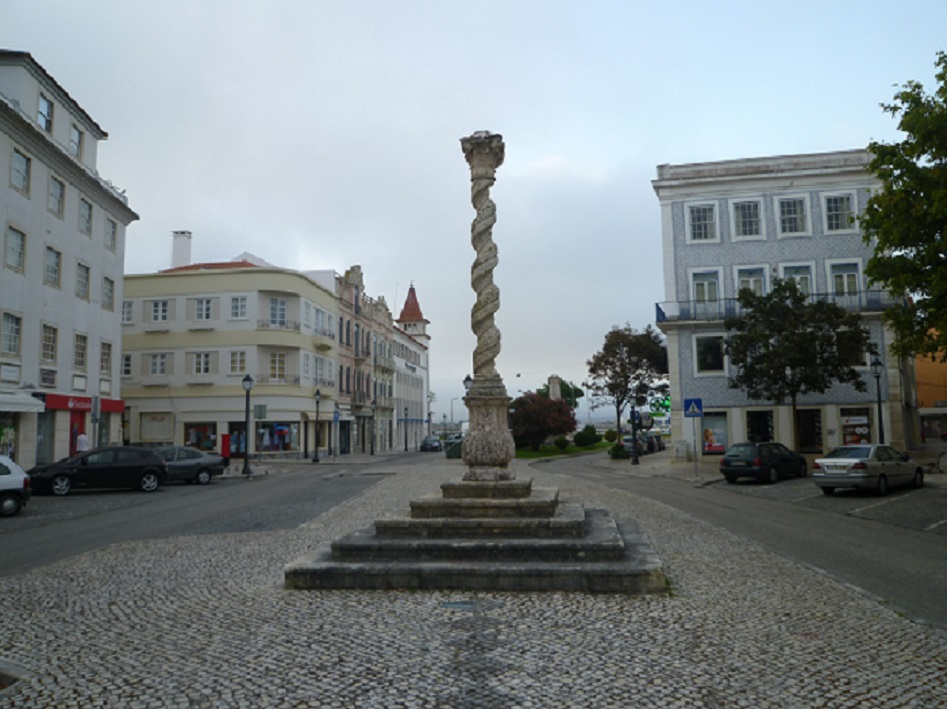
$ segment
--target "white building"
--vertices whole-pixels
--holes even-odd
[[[913,362],[900,361],[889,353],[891,334],[881,321],[881,313],[892,302],[885,291],[869,289],[863,270],[872,253],[854,220],[878,185],[867,170],[869,155],[865,150],[733,160],[709,163],[659,166],[653,185],[661,205],[665,299],[657,308],[658,325],[667,336],[672,402],[672,440],[707,455],[719,455],[729,443],[751,440],[778,440],[791,445],[795,438],[790,406],[748,400],[743,390],[729,388],[730,364],[723,350],[724,318],[737,313],[737,293],[743,287],[765,294],[775,278],[794,279],[802,291],[858,312],[882,356],[885,371],[881,379],[882,417],[887,442],[906,449],[915,444]],[[797,420],[801,452],[819,453],[851,440],[877,441],[880,429],[876,404],[876,382],[870,373],[868,352],[854,353],[868,388],[864,393],[849,385],[836,385],[823,394],[802,397]],[[685,399],[701,399],[703,419],[685,418],[682,404]]]
[[[84,430],[100,444],[121,440],[121,384],[116,367],[121,351],[121,326],[117,307],[121,303],[126,226],[137,218],[123,193],[99,175],[96,168],[98,145],[108,135],[49,73],[26,52],[0,50],[0,207],[0,226],[3,230],[3,258],[0,291],[0,451],[13,451],[23,467],[56,460],[74,451],[76,435]]]

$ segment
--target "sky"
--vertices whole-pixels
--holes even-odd
[[[0,0],[0,47],[30,52],[110,136],[99,148],[99,172],[124,191],[140,219],[126,230],[126,273],[150,273],[170,266],[172,230],[190,230],[193,262],[224,261],[248,251],[280,267],[337,271],[361,264],[368,296],[384,298],[396,319],[413,283],[431,336],[430,368],[433,420],[465,420],[462,379],[471,371],[475,338],[470,329],[473,206],[460,139],[482,129],[503,135],[506,156],[491,193],[498,213],[493,235],[500,257],[493,275],[501,297],[496,323],[503,339],[497,367],[511,396],[542,387],[553,373],[578,384],[588,379],[586,364],[615,325],[642,329],[655,321],[655,303],[664,300],[660,209],[651,185],[657,165],[849,149],[899,138],[894,120],[879,108],[908,79],[933,89],[935,52],[947,49],[946,0],[798,0],[790,4],[761,0],[665,0],[661,2],[586,0],[252,0]],[[578,420],[612,413],[580,406]]]

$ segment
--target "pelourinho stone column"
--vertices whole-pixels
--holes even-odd
[[[469,429],[463,444],[463,458],[469,469],[462,479],[478,481],[513,480],[516,474],[508,465],[515,455],[515,445],[508,427],[508,408],[511,400],[494,363],[500,351],[500,333],[493,318],[499,307],[499,290],[493,281],[493,272],[498,262],[497,249],[492,239],[492,227],[496,220],[495,205],[488,194],[495,181],[496,170],[504,160],[504,144],[501,135],[480,131],[461,139],[462,150],[471,169],[472,203],[476,211],[471,230],[471,239],[476,255],[471,271],[471,285],[477,297],[471,312],[471,327],[478,341],[473,354],[473,383],[464,401],[469,411]]]

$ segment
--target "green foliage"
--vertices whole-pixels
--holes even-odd
[[[610,443],[613,443],[617,438],[617,432],[612,429],[607,429],[604,435],[605,440]]]
[[[584,397],[584,391],[573,383],[562,380],[560,386],[561,399],[565,401],[576,409],[578,401]],[[537,389],[536,393],[540,396],[549,398],[549,386],[547,384]]]
[[[554,446],[561,450],[565,450],[569,445],[569,440],[563,435],[559,435],[553,442]]]
[[[882,182],[882,189],[871,196],[860,221],[866,243],[874,244],[874,252],[865,269],[870,281],[880,283],[905,302],[886,311],[885,319],[895,332],[893,351],[900,356],[931,355],[947,360],[947,207],[947,53],[938,52],[936,61],[938,88],[929,96],[919,82],[911,81],[900,87],[892,104],[882,104],[883,110],[899,120],[898,127],[904,134],[904,140],[895,143],[871,142],[868,147],[873,156],[868,170]]]
[[[620,443],[615,443],[609,450],[609,456],[613,459],[627,459],[631,457],[631,453]]]
[[[643,405],[649,395],[662,393],[667,389],[668,359],[666,346],[662,334],[649,324],[642,333],[627,325],[623,328],[615,327],[606,335],[602,350],[594,355],[588,362],[590,381],[586,386],[595,398],[614,407],[616,419],[616,429],[621,431],[621,414],[626,405]]]
[[[575,434],[573,438],[573,441],[576,446],[583,447],[590,447],[595,445],[601,440],[601,436],[598,435],[593,425],[587,424],[583,429]]]
[[[555,401],[529,392],[511,402],[510,424],[516,447],[529,447],[534,451],[539,450],[545,440],[550,436],[562,435],[573,432],[577,426],[573,409],[569,404],[561,400]]]

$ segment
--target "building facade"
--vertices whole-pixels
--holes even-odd
[[[129,208],[126,196],[97,172],[98,145],[108,135],[49,73],[26,52],[0,50],[0,209],[0,226],[3,230],[3,259],[0,283],[0,452],[13,453],[23,467],[50,462],[74,452],[77,435],[84,431],[98,446],[121,439],[123,402],[117,363],[121,355],[121,325],[118,309],[122,301],[126,226],[139,217]]]
[[[429,365],[428,356],[430,337],[427,332],[428,320],[423,316],[413,283],[409,289],[403,308],[396,322],[394,344],[396,413],[400,415],[402,440],[405,450],[418,450],[422,439],[431,432],[430,405],[432,398],[429,386]]]
[[[882,423],[887,442],[901,448],[912,448],[917,440],[913,362],[897,360],[889,351],[891,335],[882,322],[881,312],[893,302],[884,291],[868,289],[864,269],[873,249],[863,241],[856,219],[877,183],[867,171],[869,156],[863,149],[820,154],[757,158],[708,163],[659,166],[653,185],[661,206],[665,301],[656,305],[658,325],[667,337],[673,408],[671,422],[676,457],[694,454],[719,455],[729,444],[746,440],[779,440],[791,445],[797,426],[802,453],[820,453],[844,442],[878,440]],[[824,298],[860,314],[885,367],[880,381],[871,376],[868,352],[852,353],[868,387],[864,393],[849,385],[836,385],[823,394],[802,396],[794,423],[789,406],[748,400],[743,390],[729,388],[730,364],[724,352],[724,317],[738,314],[737,294],[743,287],[766,294],[775,278],[791,279],[812,298]],[[686,417],[682,405],[685,399],[701,399],[703,417]],[[876,385],[880,385],[882,422],[878,418]]]

